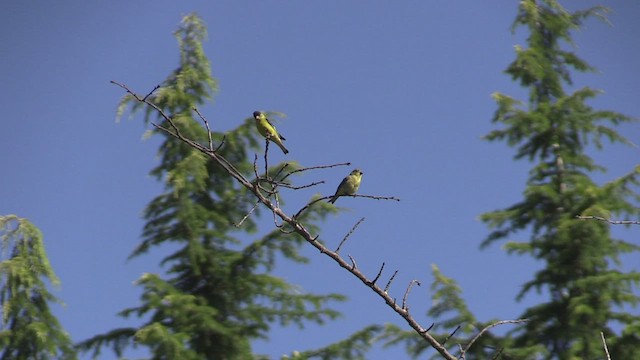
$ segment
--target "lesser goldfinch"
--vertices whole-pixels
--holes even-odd
[[[351,173],[342,180],[332,198],[327,202],[334,203],[341,195],[352,195],[356,193],[360,185],[363,173],[360,169],[354,169]]]
[[[256,125],[258,130],[261,135],[278,145],[285,155],[289,152],[287,148],[283,145],[282,141],[286,139],[278,133],[275,127],[268,119],[265,114],[259,111],[254,111],[253,116],[256,121]]]

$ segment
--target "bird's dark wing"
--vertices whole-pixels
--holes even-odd
[[[346,185],[347,181],[348,181],[348,177],[345,177],[341,182],[336,190],[336,193],[334,194],[338,195],[341,188]]]

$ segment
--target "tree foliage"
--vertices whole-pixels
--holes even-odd
[[[0,262],[0,306],[2,310],[2,320],[0,330],[0,359],[5,360],[58,359],[75,359],[76,355],[70,337],[63,329],[48,307],[50,303],[60,301],[47,290],[46,283],[60,284],[50,265],[45,251],[41,232],[28,220],[14,215],[0,216],[0,238],[3,254],[8,254],[7,258]]]

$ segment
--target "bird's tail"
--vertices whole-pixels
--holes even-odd
[[[289,150],[281,143],[275,143],[278,145],[285,155],[289,153]]]

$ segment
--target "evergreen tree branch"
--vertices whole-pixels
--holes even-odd
[[[289,359],[293,360],[324,359],[328,360],[342,358],[347,359],[362,360],[366,359],[365,354],[374,340],[376,336],[384,330],[380,325],[371,325],[353,334],[346,339],[319,349],[313,350],[309,350],[302,352],[294,352],[289,356],[283,356],[283,360]]]
[[[614,220],[602,217],[596,216],[581,216],[579,215],[575,217],[582,220],[596,220],[604,222],[615,225],[640,225],[640,221],[628,220]]]
[[[0,254],[0,307],[2,314],[0,321],[0,359],[57,359],[74,360],[78,358],[70,338],[49,308],[49,303],[62,303],[47,288],[47,283],[56,286],[60,283],[51,266],[47,257],[42,234],[38,228],[28,220],[14,215],[0,215],[0,246],[2,250]]]
[[[456,358],[425,329],[409,312],[405,304],[399,306],[394,298],[389,295],[387,291],[397,273],[395,272],[384,289],[379,287],[355,266],[355,261],[352,266],[336,252],[332,251],[317,240],[317,236],[313,236],[307,227],[295,218],[289,216],[275,203],[270,200],[270,196],[266,197],[260,189],[259,182],[251,183],[225,158],[216,151],[212,151],[206,147],[186,137],[182,134],[172,118],[161,109],[146,98],[138,96],[125,85],[111,80],[113,84],[122,88],[138,102],[147,105],[170,124],[171,129],[152,123],[153,126],[203,153],[221,166],[231,176],[247,189],[278,218],[291,227],[291,229],[323,254],[331,259],[339,266],[345,269],[375,293],[412,328],[432,347],[446,359],[455,360]],[[365,195],[351,195],[355,197],[364,197],[368,198],[400,201],[396,198]]]

